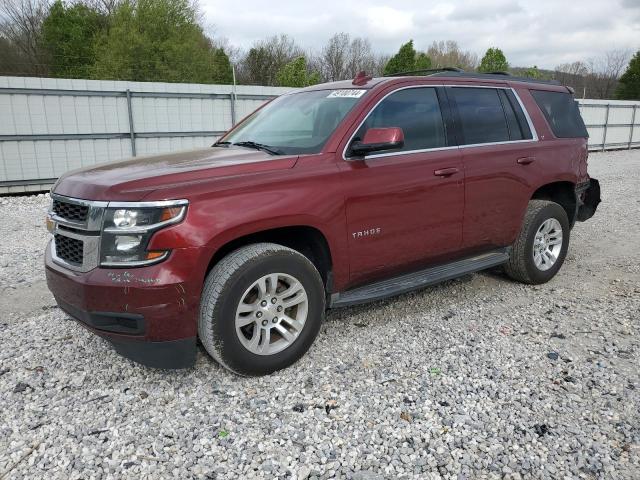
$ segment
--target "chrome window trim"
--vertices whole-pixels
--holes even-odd
[[[399,156],[419,153],[432,152],[451,150],[460,148],[458,146],[448,146],[444,147],[437,147],[426,149],[422,149],[412,150],[397,152],[392,152],[376,154],[368,155],[363,158],[367,159],[371,159],[380,158],[391,156]],[[362,160],[361,156],[357,158],[349,157],[345,161],[351,161]]]
[[[342,152],[342,159],[345,161],[354,161],[388,157],[391,156],[400,156],[421,153],[442,151],[456,149],[507,144],[528,143],[538,142],[539,138],[537,132],[529,114],[516,90],[512,87],[477,85],[426,84],[401,87],[385,94],[369,111],[351,135]],[[450,88],[486,88],[507,90],[511,90],[524,114],[531,132],[532,138],[530,139],[501,141],[502,142],[491,142],[475,144],[470,144],[441,147],[394,152],[366,155],[363,157],[347,157],[346,153],[356,134],[364,123],[381,102],[391,95],[402,90],[417,88],[439,88],[437,87]]]

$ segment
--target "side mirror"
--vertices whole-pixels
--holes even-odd
[[[351,146],[351,152],[357,156],[363,156],[369,153],[380,151],[390,150],[400,148],[404,145],[404,135],[402,129],[398,127],[392,127],[388,128],[371,128],[366,131],[364,138],[360,141],[353,142]]]

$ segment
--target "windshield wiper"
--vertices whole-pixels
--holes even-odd
[[[212,147],[219,147],[217,146],[223,147],[227,147],[232,143],[228,141],[218,141],[213,144]]]
[[[273,147],[252,141],[243,141],[234,143],[231,144],[243,147],[251,148],[264,151],[273,155],[281,155],[284,153],[279,150]]]

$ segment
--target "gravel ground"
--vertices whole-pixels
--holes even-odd
[[[0,478],[351,478],[356,479],[435,478],[640,478],[640,386],[638,370],[640,347],[640,151],[591,154],[590,172],[602,182],[604,202],[593,220],[575,227],[567,263],[553,281],[538,288],[516,284],[495,273],[481,273],[381,303],[331,312],[312,350],[296,366],[264,378],[239,378],[222,369],[200,351],[195,369],[170,373],[143,368],[115,354],[105,342],[85,331],[56,308],[43,282],[42,252],[47,236],[42,225],[48,199],[45,195],[0,199],[0,292]]]

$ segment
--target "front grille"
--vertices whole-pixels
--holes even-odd
[[[80,205],[53,199],[53,212],[60,217],[64,219],[76,222],[85,222],[87,218],[89,207],[85,205]]]
[[[65,261],[66,262],[76,265],[82,265],[83,261],[83,248],[84,246],[83,241],[57,234],[54,235],[55,241],[56,256]]]

